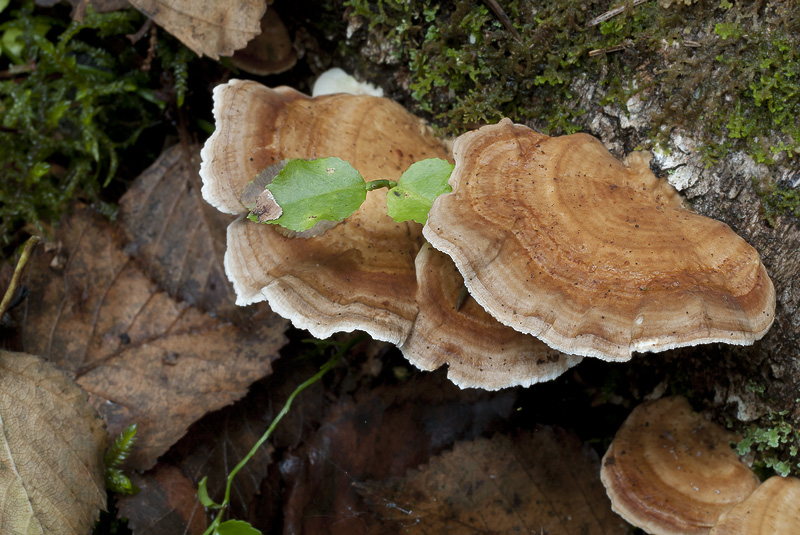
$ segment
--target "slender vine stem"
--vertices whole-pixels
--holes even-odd
[[[218,510],[218,514],[202,535],[211,535],[217,533],[217,529],[221,523],[226,509],[230,503],[231,488],[234,477],[244,467],[271,435],[281,420],[288,412],[294,400],[303,390],[317,382],[330,370],[335,366],[340,359],[356,345],[365,339],[366,335],[362,334],[353,338],[343,345],[339,349],[331,358],[322,365],[317,373],[297,387],[288,398],[283,407],[262,436],[255,444],[248,453],[230,472],[227,479],[224,498],[221,504],[214,504],[214,508]],[[200,482],[199,495],[207,492],[205,488],[206,476]]]
[[[389,189],[393,188],[397,186],[397,182],[392,180],[376,180],[365,183],[366,191],[370,191],[384,187]]]

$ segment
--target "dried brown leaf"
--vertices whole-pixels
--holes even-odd
[[[254,312],[252,308],[237,307],[232,287],[225,275],[223,261],[226,245],[226,228],[234,219],[209,206],[200,195],[201,182],[198,174],[200,159],[200,147],[178,144],[168,149],[147,169],[141,174],[120,201],[119,221],[121,232],[126,241],[125,252],[139,261],[147,273],[170,295],[217,316],[241,323]]]
[[[153,20],[189,48],[199,55],[206,55],[216,60],[221,56],[231,56],[234,51],[246,46],[247,42],[260,33],[260,21],[266,10],[266,0],[241,0],[234,2],[220,2],[212,0],[130,0],[130,4]]]
[[[30,535],[45,533],[85,535],[89,533],[106,499],[103,477],[103,458],[107,435],[97,414],[87,401],[87,396],[66,374],[40,358],[30,355],[0,350],[0,445],[0,532]]]
[[[404,475],[408,469],[418,466],[459,439],[470,439],[493,429],[510,418],[517,392],[510,390],[496,393],[474,390],[461,390],[446,379],[444,370],[420,376],[400,385],[386,387],[356,395],[358,403],[346,397],[336,404],[322,422],[318,431],[298,453],[286,457],[280,466],[287,488],[284,507],[284,533],[353,535],[364,534],[375,527],[376,521],[353,486],[354,482]]]
[[[122,497],[118,503],[119,516],[128,518],[128,527],[136,535],[201,535],[206,529],[205,510],[197,498],[197,490],[190,480],[184,476],[178,468],[167,464],[160,463],[143,475],[134,475],[131,480],[140,490],[136,495]]]
[[[27,285],[33,291],[25,305],[22,331],[23,345],[28,352],[44,356],[77,376],[77,382],[96,397],[94,401],[114,435],[134,421],[139,425],[138,442],[129,462],[134,468],[145,469],[151,467],[157,458],[185,433],[188,426],[207,412],[218,409],[242,397],[252,382],[268,374],[278,350],[284,343],[285,322],[266,312],[253,319],[253,327],[248,330],[209,316],[183,302],[172,299],[138,269],[114,239],[110,225],[86,208],[80,208],[60,225],[58,236],[68,260],[62,272],[50,268],[52,254],[40,249],[32,260]]]
[[[572,435],[562,431],[541,427],[532,433],[526,432],[515,438],[497,435],[491,439],[480,438],[474,441],[458,443],[453,450],[434,459],[426,467],[411,471],[405,478],[393,478],[383,482],[372,482],[362,486],[363,491],[385,518],[396,523],[377,533],[435,534],[442,535],[517,533],[546,533],[550,535],[627,534],[626,524],[613,513],[598,476],[599,462],[597,454]]]

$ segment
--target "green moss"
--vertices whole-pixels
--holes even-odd
[[[31,0],[16,4],[7,21],[0,25],[0,41],[3,45],[0,66],[9,75],[0,80],[0,165],[3,175],[3,186],[0,190],[0,239],[4,247],[17,241],[19,229],[26,224],[36,226],[42,231],[58,220],[63,210],[76,195],[93,204],[102,212],[112,216],[116,208],[102,198],[102,189],[112,181],[118,169],[120,151],[133,144],[144,129],[153,124],[166,102],[155,96],[160,85],[161,69],[141,69],[145,62],[160,62],[173,73],[179,98],[185,88],[186,54],[169,38],[162,38],[156,57],[146,61],[148,45],[146,40],[135,47],[124,36],[135,32],[144,22],[144,17],[133,9],[98,15],[88,6],[84,21],[65,21],[43,15],[54,12],[36,9]]]
[[[776,217],[783,214],[788,213],[800,218],[800,191],[794,189],[777,187],[773,183],[763,188],[757,179],[753,179],[752,184],[755,191],[761,197],[763,217],[773,228],[776,224]]]
[[[736,446],[737,452],[741,455],[754,454],[754,468],[763,476],[767,476],[774,472],[783,476],[800,473],[800,459],[798,455],[800,451],[800,427],[797,421],[790,421],[786,420],[787,410],[775,413],[770,413],[756,424],[751,426],[744,431],[743,438]]]
[[[621,90],[625,70],[614,55],[601,54],[589,59],[588,51],[611,47],[631,40],[630,47],[648,46],[652,36],[642,30],[652,24],[656,8],[646,5],[594,28],[585,28],[590,12],[585,2],[564,0],[537,8],[535,3],[513,0],[503,5],[522,38],[517,41],[483,4],[460,0],[444,4],[433,0],[391,1],[349,0],[346,4],[367,21],[367,27],[392,50],[398,61],[407,63],[411,76],[410,89],[419,109],[431,114],[444,133],[456,134],[483,122],[496,121],[504,116],[511,116],[518,120],[535,119],[543,121],[551,132],[573,132],[579,129],[574,119],[583,114],[569,85],[577,77],[590,72],[591,79]]]

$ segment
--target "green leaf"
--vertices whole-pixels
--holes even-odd
[[[267,222],[277,224],[296,232],[308,230],[321,220],[339,221],[347,217],[359,208],[366,198],[366,187],[363,177],[347,162],[338,158],[324,158],[315,160],[290,160],[267,188],[272,194],[284,213],[279,218]],[[249,219],[256,221],[258,216],[251,212]]]
[[[10,0],[0,0],[0,13],[4,10],[6,9],[10,2]]]
[[[387,202],[388,214],[397,222],[412,220],[422,224],[426,222],[428,213],[435,198],[452,190],[448,182],[454,166],[445,160],[437,159],[427,159],[412,164],[399,180],[397,187],[390,189],[387,195]]]
[[[248,522],[237,520],[229,520],[220,524],[215,531],[219,535],[263,535],[259,530],[254,528]]]
[[[207,490],[207,476],[204,476],[201,480],[198,485],[198,498],[204,507],[215,509],[218,509],[222,506],[213,501],[210,497]]]

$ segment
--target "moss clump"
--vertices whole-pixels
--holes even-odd
[[[2,45],[0,68],[7,74],[0,79],[0,165],[4,184],[0,191],[0,238],[3,248],[18,241],[18,230],[27,223],[45,230],[48,223],[58,220],[61,212],[73,197],[80,195],[108,215],[113,215],[114,206],[101,198],[101,189],[112,181],[119,166],[119,152],[134,143],[142,131],[152,125],[166,104],[152,88],[160,87],[159,72],[141,67],[155,60],[171,72],[179,98],[185,87],[187,54],[163,41],[154,57],[148,58],[148,42],[135,47],[125,38],[125,34],[135,32],[145,19],[133,9],[98,15],[88,6],[83,21],[66,22],[43,14],[28,0],[10,12],[10,18],[0,26]]]
[[[800,471],[800,459],[798,455],[800,451],[800,428],[796,421],[789,422],[786,418],[788,411],[782,411],[775,413],[770,413],[757,425],[753,425],[744,431],[743,438],[736,446],[737,452],[741,455],[755,454],[754,467],[763,476],[774,472],[784,476]]]
[[[718,14],[719,22],[710,21],[700,28],[704,37],[694,55],[676,55],[672,66],[663,79],[663,87],[672,91],[662,115],[657,118],[662,122],[669,122],[668,114],[673,114],[683,123],[703,125],[699,130],[705,143],[703,150],[707,163],[713,163],[733,150],[744,150],[759,163],[772,164],[780,157],[789,162],[800,152],[800,125],[797,120],[800,109],[800,15],[793,7],[780,2],[770,2],[760,8],[750,4],[737,5]]]
[[[753,187],[756,193],[760,195],[762,201],[761,205],[764,218],[770,226],[775,226],[777,217],[783,214],[788,213],[800,218],[800,191],[794,189],[778,187],[772,184],[766,187],[762,187],[757,179],[752,179]]]
[[[595,27],[586,28],[586,22],[599,13],[596,5],[570,0],[559,0],[540,7],[537,3],[515,0],[502,4],[522,39],[517,41],[484,4],[461,0],[452,2],[383,0],[376,2],[350,0],[345,3],[368,22],[367,29],[394,55],[393,59],[408,66],[411,76],[410,89],[419,109],[430,113],[444,133],[457,134],[480,123],[497,121],[505,115],[520,120],[537,120],[550,132],[573,132],[579,129],[573,120],[584,112],[578,106],[571,82],[585,74],[593,81],[610,86],[616,94],[623,91],[623,80],[630,77],[628,68],[613,54],[588,55],[590,51],[606,49],[624,43],[631,51],[652,47],[653,35],[644,30],[654,24],[657,8],[646,4]]]

